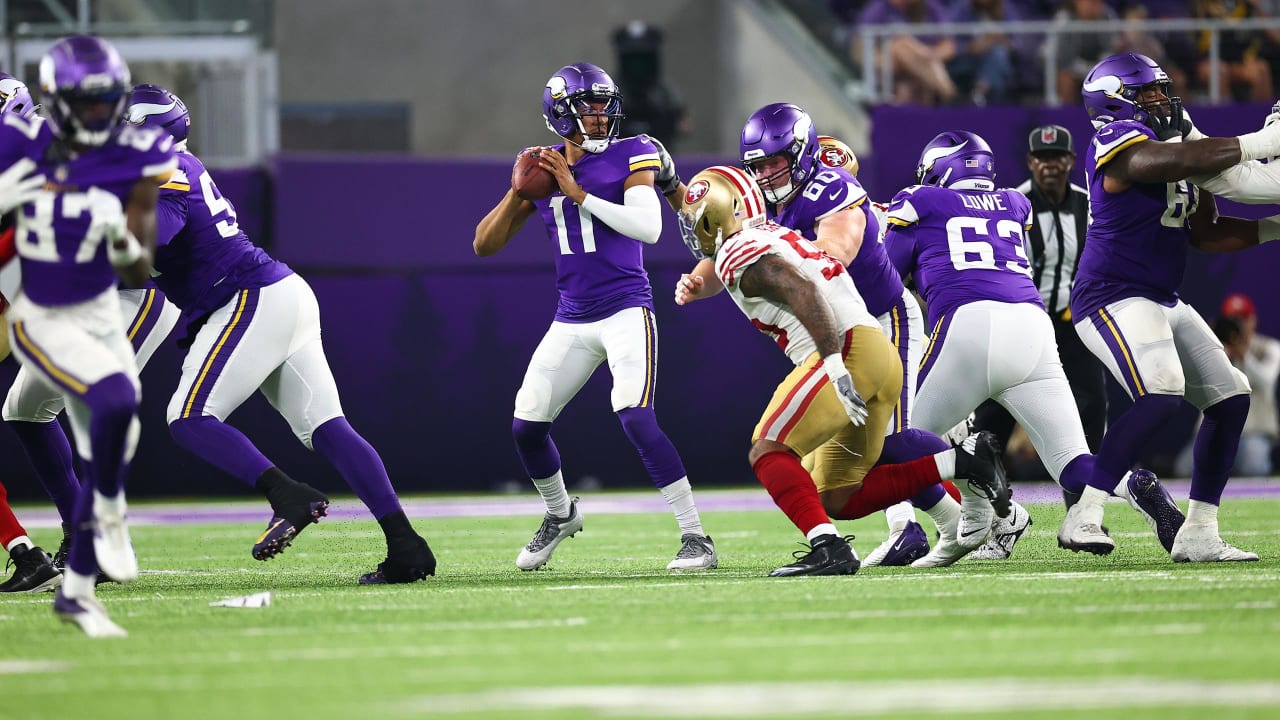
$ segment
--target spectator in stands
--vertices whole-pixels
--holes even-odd
[[[627,112],[622,124],[621,136],[647,134],[659,139],[670,153],[679,145],[679,138],[691,131],[691,124],[683,103],[672,88],[661,77],[661,62],[663,39],[662,31],[641,21],[632,21],[614,31],[612,41],[617,54],[618,86],[626,101]]]
[[[1234,468],[1236,474],[1247,476],[1269,476],[1273,469],[1272,457],[1277,440],[1280,436],[1280,418],[1277,414],[1277,379],[1280,375],[1280,341],[1256,333],[1257,317],[1255,305],[1246,294],[1236,293],[1227,297],[1222,304],[1219,317],[1213,322],[1213,330],[1222,343],[1231,362],[1245,373],[1252,388],[1249,410],[1241,437]],[[1176,468],[1180,475],[1190,471],[1194,449],[1194,440],[1179,455]]]
[[[958,23],[981,23],[989,26],[990,31],[980,35],[959,35],[956,40],[956,55],[946,65],[952,80],[964,92],[968,92],[974,105],[1001,104],[1006,103],[1015,77],[1015,66],[1020,60],[1029,59],[1031,54],[1023,52],[1030,37],[1026,35],[1009,36],[999,31],[998,23],[1023,19],[1015,6],[1002,0],[959,0],[951,8],[951,21]]]
[[[1280,36],[1273,31],[1242,30],[1220,32],[1219,47],[1221,58],[1219,69],[1219,81],[1228,99],[1260,101],[1272,101],[1272,69],[1265,57],[1276,57],[1279,46]],[[1261,0],[1192,0],[1192,17],[1209,19],[1266,17],[1269,9]],[[1200,32],[1198,42],[1201,58],[1197,67],[1197,79],[1206,86],[1210,81],[1211,66],[1209,56],[1211,32]]]
[[[931,105],[951,103],[957,95],[956,87],[949,74],[946,65],[956,54],[956,43],[952,37],[931,34],[923,35],[902,34],[888,39],[893,78],[892,102]],[[858,16],[858,25],[882,25],[896,23],[944,23],[948,18],[943,6],[935,0],[871,0]],[[860,58],[860,38],[856,38],[853,48],[855,62]],[[881,52],[876,52],[877,64],[881,61]],[[867,69],[863,72],[878,72],[877,68]]]
[[[1140,28],[1129,22],[1124,22],[1118,40],[1120,50],[1145,55],[1156,61],[1169,77],[1173,87],[1188,88],[1186,72],[1171,57],[1162,38],[1156,34]],[[1125,21],[1141,21],[1151,18],[1150,10],[1147,5],[1134,2],[1125,7],[1122,16]]]
[[[1115,32],[1103,30],[1098,32],[1063,32],[1058,35],[1056,54],[1057,72],[1057,94],[1061,103],[1081,103],[1081,83],[1091,68],[1102,58],[1119,51],[1119,43]],[[1102,28],[1104,23],[1115,24],[1118,18],[1114,10],[1101,0],[1067,0],[1054,17],[1055,21],[1062,23],[1076,21],[1099,23]]]

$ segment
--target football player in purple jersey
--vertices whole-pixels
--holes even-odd
[[[993,398],[1020,422],[1053,477],[1068,491],[1081,492],[1095,465],[1057,351],[1056,340],[1027,259],[1024,232],[1032,220],[1030,200],[1019,191],[995,186],[994,155],[984,139],[972,132],[942,132],[923,148],[917,170],[918,184],[897,194],[889,208],[886,246],[902,277],[912,275],[928,306],[932,331],[920,372],[920,387],[916,398],[915,421],[923,429],[941,433],[953,427],[982,402]],[[1183,518],[1153,474],[1139,470],[1115,489],[1155,526],[1162,542],[1170,542]],[[1068,520],[1057,535],[1063,548],[1106,554],[1115,543],[1102,532],[1083,534]],[[981,543],[959,534],[954,542],[940,542],[931,553],[938,565],[951,564]]]
[[[274,515],[252,549],[254,558],[266,561],[283,551],[301,530],[324,515],[329,500],[313,487],[290,478],[225,419],[254,392],[259,390],[287,421],[298,440],[327,459],[366,505],[385,532],[387,559],[358,579],[361,584],[409,583],[433,574],[437,563],[428,545],[409,523],[377,451],[351,427],[343,414],[336,385],[323,351],[318,303],[307,282],[253,244],[238,226],[234,207],[221,193],[200,160],[185,149],[191,116],[178,96],[152,84],[134,87],[127,118],[128,125],[160,130],[176,142],[179,168],[160,189],[155,283],[182,312],[186,334],[179,344],[188,348],[179,385],[169,404],[167,416],[171,435],[179,445],[266,495]]]
[[[848,160],[821,146],[812,118],[797,105],[777,102],[760,108],[749,117],[740,135],[740,157],[745,169],[754,177],[768,204],[770,220],[794,229],[845,265],[866,305],[898,352],[903,368],[901,396],[885,435],[884,463],[902,462],[949,449],[950,445],[935,435],[910,429],[910,412],[916,390],[917,369],[922,352],[923,318],[914,296],[907,290],[885,251],[877,217],[870,211],[866,192],[844,165]],[[885,511],[890,536],[866,557],[863,565],[907,566],[930,552],[925,530],[915,521],[914,505],[930,514],[943,537],[953,534],[960,515],[960,505],[939,485],[928,488],[912,499]]]
[[[663,176],[662,193],[672,197],[679,182],[672,167],[668,177],[664,152],[647,136],[618,137],[622,96],[607,72],[590,63],[577,63],[557,70],[543,91],[543,114],[548,128],[565,140],[560,146],[537,148],[542,167],[554,175],[560,190],[544,200],[526,201],[510,190],[477,225],[473,247],[479,257],[500,252],[533,214],[540,214],[556,257],[559,297],[555,318],[533,355],[516,400],[512,431],[519,457],[547,506],[543,523],[515,560],[521,570],[534,570],[545,565],[560,542],[583,528],[576,498],[570,498],[565,487],[560,456],[550,434],[551,424],[601,363],[607,362],[613,377],[612,406],[627,437],[637,449],[650,476],[675,515],[680,531],[680,548],[667,568],[675,570],[712,569],[719,564],[712,541],[703,529],[683,463],[674,445],[658,425],[654,408],[658,345],[651,286],[643,262],[643,246],[656,243],[661,231],[661,205],[655,190],[655,175]]]
[[[125,520],[126,506],[123,481],[137,441],[139,387],[135,357],[120,316],[116,278],[136,287],[145,283],[152,266],[158,185],[176,169],[172,139],[158,132],[119,125],[127,104],[130,74],[112,45],[96,37],[75,35],[57,41],[40,62],[39,77],[48,120],[3,112],[0,119],[0,198],[0,214],[17,209],[16,243],[24,285],[8,314],[13,351],[39,381],[57,387],[64,396],[78,452],[85,461],[85,481],[72,508],[73,534],[63,583],[55,597],[54,612],[92,637],[124,636],[94,595],[97,571],[123,583],[137,578],[138,568]]]
[[[1096,129],[1085,163],[1092,219],[1071,297],[1071,311],[1081,338],[1135,401],[1108,429],[1082,499],[1067,516],[1083,535],[1097,532],[1103,515],[1103,500],[1139,455],[1144,444],[1178,408],[1184,398],[1203,412],[1204,420],[1196,438],[1189,508],[1185,522],[1167,547],[1174,561],[1214,562],[1258,560],[1258,555],[1228,545],[1219,535],[1218,508],[1230,472],[1249,405],[1250,386],[1242,373],[1232,366],[1221,345],[1199,314],[1179,299],[1177,291],[1185,270],[1189,244],[1209,253],[1240,250],[1280,236],[1280,215],[1255,222],[1217,216],[1213,196],[1188,180],[1215,177],[1239,164],[1280,155],[1280,123],[1236,138],[1194,137],[1179,98],[1171,95],[1168,75],[1147,56],[1127,53],[1105,58],[1092,69],[1082,86],[1084,104]]]

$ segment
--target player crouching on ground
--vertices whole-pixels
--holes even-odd
[[[678,281],[675,298],[680,305],[726,290],[755,326],[774,339],[797,367],[778,387],[754,433],[748,462],[777,505],[809,540],[811,548],[792,564],[774,570],[770,576],[853,574],[861,565],[847,538],[841,538],[829,518],[852,519],[886,508],[954,475],[967,480],[960,527],[977,535],[974,549],[985,540],[993,513],[1009,514],[1009,489],[989,436],[970,436],[963,446],[897,465],[872,468],[880,456],[886,427],[899,399],[902,371],[898,355],[868,311],[843,266],[794,231],[766,221],[763,195],[742,169],[718,166],[699,172],[688,185],[680,214],[686,240],[700,264]],[[817,450],[813,476],[802,467],[800,458]]]

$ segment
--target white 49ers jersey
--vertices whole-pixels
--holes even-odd
[[[773,339],[796,366],[801,364],[817,350],[814,340],[790,308],[761,297],[745,297],[739,287],[743,271],[766,255],[776,255],[815,283],[833,311],[841,335],[859,324],[879,330],[879,324],[869,312],[843,265],[822,251],[796,231],[769,222],[757,227],[744,229],[727,240],[716,255],[715,272],[735,302],[756,328]]]

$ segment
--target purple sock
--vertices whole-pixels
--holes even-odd
[[[1059,484],[1063,490],[1078,495],[1082,492],[1096,471],[1096,459],[1094,455],[1084,454],[1072,459],[1063,469],[1059,478]]]
[[[350,426],[345,417],[338,417],[324,423],[312,433],[312,446],[332,464],[377,520],[403,510],[390,481],[383,462],[374,448]]]
[[[268,459],[237,429],[211,416],[199,416],[174,420],[169,426],[173,438],[176,444],[222,470],[230,474],[252,488],[265,471],[273,467],[273,463]]]
[[[561,469],[561,460],[556,446],[550,435],[551,423],[526,421],[515,417],[512,424],[512,433],[518,455],[529,477],[536,479],[544,479],[552,476]]]
[[[662,488],[679,480],[687,475],[686,471],[675,447],[658,425],[653,407],[634,407],[622,410],[617,413],[625,434],[638,451],[644,465],[656,487]]]
[[[67,564],[76,573],[92,577],[96,575],[98,567],[93,546],[93,518],[92,514],[93,488],[86,482],[78,492],[72,512],[72,535]]]
[[[1219,505],[1237,454],[1240,437],[1249,410],[1250,400],[1249,395],[1237,395],[1212,405],[1204,410],[1204,418],[1195,440],[1193,454],[1194,459],[1189,499]]]
[[[57,419],[47,422],[13,421],[9,423],[23,447],[27,457],[44,488],[55,504],[64,523],[71,523],[80,485],[75,473],[72,451],[67,436]]]
[[[1088,485],[1109,494],[1114,491],[1125,472],[1129,471],[1138,459],[1141,449],[1179,407],[1182,400],[1181,395],[1147,394],[1138,397],[1130,408],[1123,413],[1107,430],[1097,456],[1094,470],[1087,481]]]
[[[127,465],[125,454],[128,432],[137,410],[137,395],[132,381],[123,374],[114,374],[100,380],[89,388],[87,393],[80,399],[90,408],[90,442],[94,460],[85,465],[86,484],[108,497],[115,497],[122,488]]]

